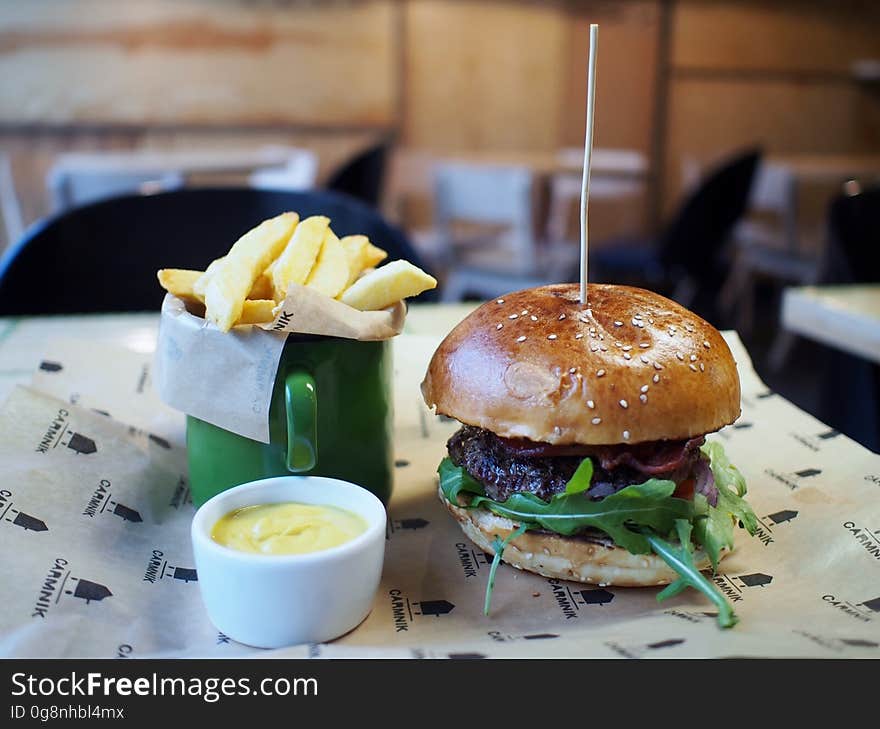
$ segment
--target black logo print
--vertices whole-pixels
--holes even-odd
[[[880,530],[872,530],[863,526],[858,526],[854,521],[847,521],[843,523],[844,529],[851,535],[870,556],[876,560],[880,561]]]
[[[771,583],[773,579],[772,576],[761,573],[752,573],[750,574],[742,575],[737,578],[735,578],[740,580],[745,587],[763,587]]]
[[[784,510],[762,517],[757,517],[758,526],[754,536],[765,546],[768,546],[775,541],[773,535],[774,531],[774,527],[792,520],[797,517],[798,512],[791,510]]]
[[[838,430],[832,429],[819,434],[818,433],[816,437],[822,440],[827,440],[832,439],[837,437],[842,434]]]
[[[498,631],[490,631],[486,634],[494,641],[499,642],[507,642],[519,640],[544,640],[555,639],[561,637],[557,634],[549,633],[541,633],[517,636],[515,635],[505,634]]]
[[[164,551],[157,549],[153,549],[151,554],[142,580],[154,584],[164,579],[173,579],[182,581],[186,583],[197,581],[197,573],[196,569],[175,566],[168,563],[164,556]]]
[[[74,590],[66,590],[65,593],[74,597],[84,599],[87,604],[93,601],[100,601],[113,594],[106,586],[89,580],[72,577],[70,581],[77,581]]]
[[[613,593],[605,589],[590,589],[588,590],[582,590],[578,591],[582,597],[584,605],[598,605],[602,606],[612,602],[615,597]]]
[[[735,424],[734,423],[733,428],[738,430],[743,429],[749,429],[753,427],[753,423],[749,422],[739,422]]]
[[[662,650],[674,647],[685,643],[685,639],[677,638],[673,638],[642,645],[626,646],[614,641],[605,642],[606,646],[616,653],[627,658],[638,658],[647,654],[648,652]]]
[[[150,433],[148,436],[149,440],[155,443],[161,447],[167,450],[171,449],[171,444],[165,439],[158,436],[154,434]]]
[[[82,515],[92,518],[99,514],[108,514],[118,516],[125,521],[135,523],[142,523],[142,518],[138,511],[111,498],[112,494],[110,490],[112,483],[107,479],[101,479],[92,493]]]
[[[393,520],[389,519],[386,534],[386,538],[390,538],[392,534],[398,531],[413,531],[422,529],[428,526],[430,522],[422,518],[405,518],[407,519]]]
[[[65,445],[76,453],[86,455],[95,453],[97,450],[96,444],[94,440],[77,432],[73,432],[68,442],[63,445]]]
[[[463,652],[461,653],[449,653],[447,658],[455,660],[456,659],[460,660],[464,659],[468,660],[481,659],[485,659],[488,657],[484,654],[475,652]]]
[[[60,372],[63,368],[62,364],[57,362],[44,360],[40,362],[39,369],[48,372]]]
[[[414,602],[413,605],[418,605],[420,612],[416,615],[431,616],[439,616],[448,614],[454,609],[455,605],[445,600],[431,600],[427,601]]]
[[[843,643],[849,646],[856,647],[875,648],[880,647],[880,643],[872,641],[861,639],[848,639],[844,638],[839,640]]]
[[[804,479],[810,479],[823,473],[820,469],[812,468],[806,468],[791,473],[779,472],[773,469],[765,469],[764,473],[776,480],[785,485],[791,490],[797,490],[802,484],[799,482]]]
[[[401,468],[406,467],[410,465],[410,461],[405,459],[399,459],[395,460],[394,465],[397,468]]]
[[[798,511],[790,510],[784,510],[768,515],[766,518],[773,522],[776,525],[789,522],[798,516]]]
[[[750,588],[763,587],[772,583],[773,577],[762,573],[752,573],[738,576],[732,576],[719,574],[711,578],[720,591],[732,602],[738,602],[743,600],[743,588]]]
[[[841,435],[839,431],[832,429],[814,434],[808,434],[804,435],[799,433],[790,433],[791,437],[810,450],[817,453],[821,450],[824,443]]]
[[[876,613],[880,611],[880,596],[857,603],[837,596],[832,594],[825,594],[821,596],[822,602],[831,607],[861,622],[870,622],[876,618]]]
[[[473,547],[469,543],[459,542],[454,545],[458,559],[466,579],[476,577],[482,568],[490,566],[493,560],[493,555],[487,553]]]
[[[14,503],[12,501],[12,492],[7,489],[2,489],[0,494],[0,518],[13,525],[20,527],[26,531],[42,532],[48,531],[48,527],[43,520],[14,508]]]
[[[671,647],[685,643],[685,639],[669,639],[645,645],[647,646],[645,647],[651,650],[656,650]]]
[[[597,606],[602,607],[612,602],[614,598],[614,593],[603,588],[573,590],[564,582],[555,578],[549,578],[548,583],[558,607],[567,620],[577,618],[581,609],[588,606]]]

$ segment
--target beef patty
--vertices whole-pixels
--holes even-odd
[[[599,500],[630,485],[642,483],[650,478],[668,479],[680,483],[696,473],[708,470],[699,447],[704,441],[703,437],[682,441],[658,441],[652,444],[601,446],[573,446],[557,447],[526,441],[501,438],[490,431],[467,425],[457,431],[447,443],[450,459],[484,487],[488,496],[497,501],[505,501],[512,493],[531,492],[546,502],[556,493],[562,492],[585,456],[593,458],[594,472],[588,495],[594,500]],[[557,455],[539,455],[543,453],[561,453]]]

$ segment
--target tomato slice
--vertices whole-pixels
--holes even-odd
[[[695,481],[693,478],[688,478],[678,484],[673,494],[674,497],[681,498],[687,500],[692,500],[694,495]]]

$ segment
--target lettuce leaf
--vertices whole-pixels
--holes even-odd
[[[528,492],[513,493],[504,503],[486,497],[483,487],[461,468],[447,458],[439,465],[440,485],[448,501],[472,508],[484,507],[493,512],[521,524],[536,526],[567,536],[589,527],[597,528],[607,534],[620,546],[635,554],[645,554],[651,552],[651,547],[641,528],[650,528],[661,534],[671,533],[677,519],[693,520],[693,503],[671,496],[676,487],[674,481],[651,479],[641,484],[629,486],[599,501],[592,501],[585,490],[556,494],[547,502]],[[464,504],[458,499],[464,494]]]
[[[687,520],[676,520],[676,527],[678,545],[672,544],[651,533],[645,534],[653,550],[659,556],[679,575],[678,579],[665,587],[657,596],[658,602],[678,594],[689,586],[706,595],[718,608],[717,621],[722,628],[732,628],[738,620],[730,604],[720,592],[697,568],[693,560],[691,540],[692,525]]]
[[[731,464],[721,444],[716,442],[707,442],[701,448],[702,452],[708,456],[718,492],[718,499],[715,507],[710,506],[704,496],[697,494],[694,500],[696,516],[694,523],[694,540],[706,550],[715,571],[717,568],[723,548],[732,549],[734,545],[734,529],[738,522],[751,536],[756,533],[757,521],[754,512],[744,498],[747,490],[744,478],[737,468]]]
[[[503,557],[503,552],[509,543],[523,534],[528,528],[528,524],[522,523],[517,530],[512,531],[503,541],[496,535],[492,544],[494,555],[490,569],[484,603],[484,615],[489,615],[492,591],[494,587],[495,575],[497,568]]]

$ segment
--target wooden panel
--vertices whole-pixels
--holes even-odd
[[[562,112],[567,88],[568,35],[565,12],[555,3],[465,3],[452,0],[421,0],[406,5],[405,141],[408,145],[446,151],[477,149],[551,150],[559,145]]]
[[[730,69],[753,69],[789,72],[849,73],[853,61],[867,58],[880,59],[880,5],[862,0],[839,0],[833,3],[825,1],[790,0],[786,2],[677,2],[674,15],[672,63],[675,68]]]
[[[567,89],[563,114],[563,145],[583,146],[586,97],[586,74],[589,40],[589,23],[600,23],[594,144],[599,147],[636,149],[649,156],[654,117],[659,19],[659,2],[592,3],[586,8],[579,8],[570,25],[571,36]]]
[[[751,81],[678,79],[673,82],[671,90],[668,147],[664,194],[667,208],[676,201],[679,193],[682,162],[687,156],[705,162],[750,144],[760,143],[768,154],[851,154],[880,152],[880,102],[855,85],[841,84],[798,84],[781,81],[765,81],[757,83]]]
[[[55,123],[78,122],[146,124],[294,124],[359,126],[391,124],[395,110],[393,0],[350,3],[277,5],[236,0],[128,0],[119,3],[102,0],[29,0],[25,2],[0,3],[0,123]]]

